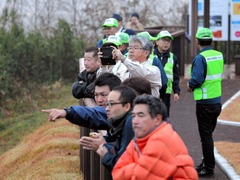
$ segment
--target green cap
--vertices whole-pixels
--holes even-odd
[[[198,39],[212,39],[213,38],[213,34],[211,30],[208,28],[200,28],[197,30],[196,37]]]
[[[108,18],[108,20],[107,18],[102,26],[103,27],[118,27],[118,21],[114,18]]]
[[[152,41],[158,40],[156,38],[156,37],[151,36],[149,33],[150,32],[144,31],[136,34],[138,35],[136,36],[140,36],[145,37]]]
[[[123,45],[124,44],[128,44],[129,40],[129,36],[130,37],[127,33],[121,32],[122,33],[117,33],[118,37],[119,35],[120,41]]]
[[[110,35],[107,39],[103,44],[104,45],[110,44],[108,45],[114,44],[116,46],[120,46],[122,44],[120,40],[120,37],[114,35]]]
[[[164,31],[160,31],[156,38],[159,39],[167,37],[171,39],[172,41],[174,39],[171,34],[167,31],[166,30]]]

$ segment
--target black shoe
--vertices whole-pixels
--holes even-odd
[[[198,171],[198,176],[201,177],[210,178],[214,178],[214,171],[213,170],[209,170],[204,167],[203,167],[201,171],[199,173]]]
[[[197,166],[195,168],[198,173],[203,169],[204,165],[202,162],[201,164],[200,164]]]

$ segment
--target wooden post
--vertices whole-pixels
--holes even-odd
[[[190,50],[190,61],[188,62],[192,62],[192,61],[196,55],[197,53],[197,47],[195,43],[195,35],[197,30],[198,14],[198,0],[192,0],[192,11],[191,9],[192,15],[192,28],[191,35]]]
[[[210,0],[204,0],[204,27],[210,28],[209,27],[210,13]]]

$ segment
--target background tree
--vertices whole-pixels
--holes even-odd
[[[184,0],[175,1],[171,0],[165,1],[161,0],[157,1],[151,0],[146,1],[142,0],[109,1],[75,0],[1,0],[0,3],[0,101],[0,116],[1,114],[1,109],[8,108],[9,99],[24,104],[30,109],[34,107],[27,101],[33,99],[41,93],[41,85],[48,83],[52,83],[59,80],[64,81],[73,82],[79,70],[78,59],[83,56],[83,51],[85,46],[95,45],[98,39],[102,38],[102,30],[101,25],[105,19],[111,17],[113,13],[119,13],[122,15],[124,24],[128,21],[132,12],[138,12],[142,23],[147,27],[151,26],[172,25],[184,25],[184,14],[186,14],[186,4]]]

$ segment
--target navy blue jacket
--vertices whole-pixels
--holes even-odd
[[[103,130],[103,129],[107,130],[107,136],[104,137],[107,143],[103,145],[108,149],[108,153],[106,153],[102,160],[103,165],[111,172],[114,166],[119,158],[125,150],[131,140],[134,136],[132,125],[132,116],[130,111],[122,117],[114,121],[114,123],[108,123],[112,120],[107,121],[107,116],[105,108],[100,106],[94,107],[77,106],[73,106],[69,108],[64,108],[67,113],[66,118],[72,123],[81,126],[98,130]]]
[[[103,40],[102,39],[98,41],[96,45],[97,48],[101,48],[103,43]]]
[[[134,134],[132,126],[132,118],[131,111],[124,116],[125,117],[118,119],[119,123],[117,124],[112,124],[112,127],[110,131],[108,131],[108,136],[105,137],[107,143],[103,145],[108,149],[108,151],[104,156],[102,159],[102,162],[105,167],[111,172],[113,168],[117,161],[126,149],[126,148],[134,136]]]
[[[160,89],[165,88],[166,88],[168,79],[163,67],[162,63],[161,62],[157,56],[155,56],[153,60],[153,64],[151,65],[157,66],[159,69],[161,73],[162,88]]]
[[[73,106],[69,108],[65,108],[65,110],[67,113],[66,117],[64,117],[72,123],[81,126],[97,130],[109,130],[111,126],[111,125],[107,120],[107,116],[106,109],[103,107],[98,106],[94,107],[78,106]]]

